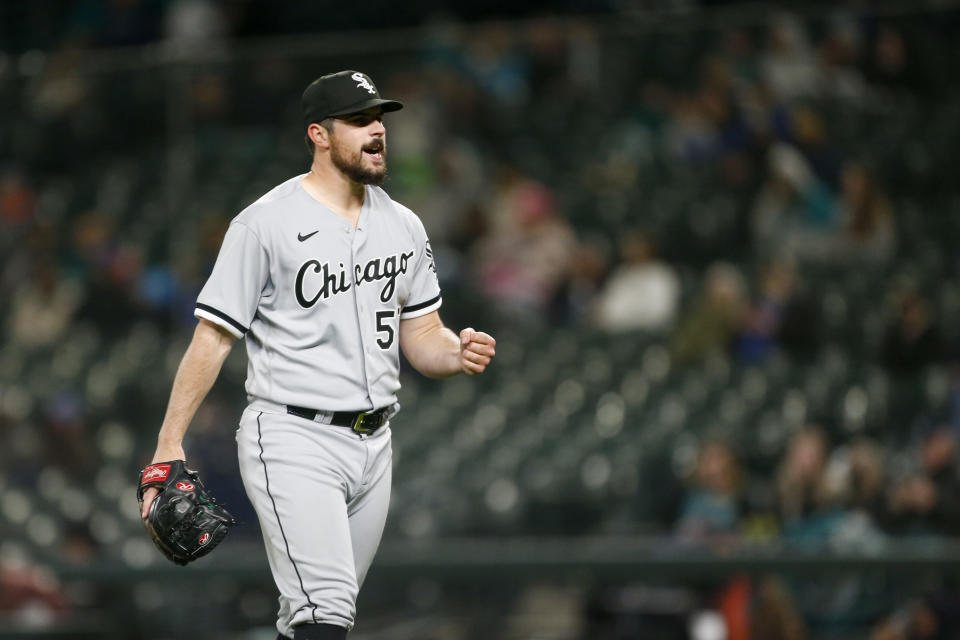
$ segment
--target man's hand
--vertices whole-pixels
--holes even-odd
[[[460,362],[462,370],[469,375],[474,375],[483,373],[495,354],[495,339],[486,333],[478,332],[471,328],[465,328],[460,333]]]
[[[181,445],[175,446],[158,446],[151,462],[152,464],[174,460],[185,460],[186,456]],[[149,513],[150,508],[154,499],[159,492],[159,488],[151,487],[144,491],[143,501],[141,513],[141,518],[145,520]]]
[[[139,502],[143,501],[147,489],[156,488],[159,492],[153,499],[148,515],[143,521],[146,530],[157,547],[169,560],[179,565],[185,565],[209,553],[224,539],[230,527],[236,524],[235,519],[207,490],[201,481],[198,473],[187,468],[183,460],[171,460],[149,465],[140,472],[136,494]]]

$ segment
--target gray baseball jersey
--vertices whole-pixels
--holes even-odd
[[[220,326],[238,337],[245,336],[249,362],[246,389],[251,398],[327,411],[347,411],[375,409],[394,404],[399,386],[398,320],[412,318],[437,310],[441,304],[441,295],[428,238],[419,217],[378,188],[368,185],[356,228],[306,193],[298,176],[277,186],[239,214],[230,224],[212,273],[198,297],[195,314]]]
[[[369,436],[329,424],[333,411],[361,411],[394,405],[399,384],[398,321],[426,314],[441,306],[440,290],[427,236],[419,219],[377,187],[367,186],[357,226],[320,204],[303,189],[299,176],[277,186],[238,215],[228,229],[211,275],[198,297],[195,314],[222,327],[238,337],[245,336],[249,362],[246,388],[250,401],[237,432],[241,476],[260,523],[273,576],[280,592],[277,628],[281,635],[291,638],[297,625],[322,623],[352,628],[357,594],[379,544],[389,504],[392,448],[389,424]],[[321,411],[313,421],[288,413],[287,404]]]

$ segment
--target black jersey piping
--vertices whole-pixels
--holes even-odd
[[[413,305],[405,306],[402,310],[401,314],[412,312],[428,307],[440,301],[442,296],[439,293],[437,296],[425,302]]]
[[[312,607],[311,617],[314,623],[317,624],[316,611],[317,605],[311,600],[309,595],[305,588],[300,572],[290,552],[289,544],[284,531],[277,508],[275,500],[270,490],[269,478],[265,461],[263,457],[264,451],[262,443],[261,417],[263,412],[262,411],[257,415],[258,433],[258,443],[260,450],[259,458],[263,466],[266,485],[266,491],[271,501],[278,526],[285,545],[287,557],[294,569],[299,581],[301,589],[307,601]]]
[[[213,307],[201,303],[197,303],[196,308],[212,314],[227,322],[244,335],[248,330],[247,328],[226,314]]]

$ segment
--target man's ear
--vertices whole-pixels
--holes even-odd
[[[330,145],[330,133],[326,128],[321,125],[316,123],[311,123],[307,129],[307,135],[317,148],[327,149]]]

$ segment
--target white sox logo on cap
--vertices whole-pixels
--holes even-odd
[[[353,80],[357,81],[358,88],[363,88],[367,90],[371,94],[375,94],[376,90],[372,84],[367,77],[363,74],[359,72],[355,72],[351,76]]]

